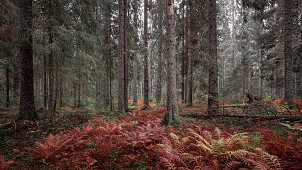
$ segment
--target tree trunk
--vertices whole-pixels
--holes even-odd
[[[82,88],[81,83],[81,75],[80,77],[81,72],[79,69],[79,79],[77,92],[78,92],[77,98],[78,96],[77,106],[78,108],[81,107],[81,92],[82,94],[81,90],[81,86]]]
[[[60,77],[60,82],[59,80],[60,84],[59,87],[60,85],[60,96],[59,94],[60,98],[60,107],[64,106],[63,105],[63,79],[64,78]]]
[[[110,81],[111,77],[110,74],[111,68],[112,52],[111,47],[112,49],[111,40],[111,7],[109,4],[108,6],[104,12],[105,18],[105,28],[106,32],[105,39],[106,48],[105,63],[105,92],[104,96],[105,98],[105,107],[109,107],[110,103],[110,89],[109,91],[110,85]]]
[[[19,90],[20,84],[20,64],[18,64],[14,66],[13,69],[13,76],[12,74],[13,82],[12,88],[13,92],[13,98],[14,104],[18,105],[19,104],[20,88]]]
[[[74,109],[77,105],[77,85],[75,82],[73,85],[74,92],[73,90],[74,96]]]
[[[217,13],[216,6],[216,0],[208,0],[210,1],[209,18],[210,26],[209,30],[210,46],[210,53],[211,63],[209,70],[209,87],[208,106],[208,115],[217,114],[218,112],[219,107],[218,100],[218,72],[217,53],[217,30],[216,17]]]
[[[157,72],[156,89],[156,103],[159,104],[161,103],[162,93],[162,47],[163,35],[162,33],[159,39],[158,48],[158,65]],[[158,10],[159,14],[158,16],[159,22],[158,30],[163,32],[162,29],[163,21],[163,14],[160,8],[163,4],[161,2],[163,1],[160,1],[158,5],[160,6]]]
[[[194,13],[193,9],[193,5],[191,0],[189,2],[189,28],[188,32],[189,40],[188,45],[189,43],[188,52],[188,68],[187,77],[188,81],[187,86],[187,104],[188,106],[192,106],[193,104],[193,68],[193,57],[194,53],[193,51],[195,38],[194,21],[193,13]]]
[[[299,70],[296,75],[296,94],[301,100],[302,98],[302,75],[301,70]]]
[[[59,92],[59,76],[58,71],[59,67],[58,62],[58,58],[56,58],[56,67],[55,76],[56,74],[55,83],[55,88],[56,86],[55,91],[55,95],[53,112],[57,111],[56,110],[57,102],[58,102]]]
[[[112,73],[113,61],[111,58],[110,63],[110,70],[109,74],[110,72],[109,76],[110,74],[109,87],[109,99],[110,111],[114,110],[113,109],[113,103],[112,88]]]
[[[44,81],[43,87],[44,91],[43,89],[44,93],[44,109],[48,108],[47,107],[48,92],[47,89],[48,91],[47,86],[47,72],[46,57],[45,53],[44,51],[43,58],[44,65],[43,68],[43,80],[44,78],[43,82]],[[45,42],[45,37],[44,39],[44,44]]]
[[[156,103],[159,104],[161,103],[162,89],[162,36],[160,39],[158,50],[158,63],[157,74],[156,95]]]
[[[50,50],[48,63],[49,81],[49,94],[48,105],[48,109],[50,116],[51,119],[53,119],[54,115],[53,111],[54,109],[54,81],[53,62],[53,52],[51,48]],[[50,26],[49,28],[49,44],[52,44],[53,42],[52,28]]]
[[[183,6],[182,13],[182,17],[183,21],[182,26],[182,63],[181,68],[182,72],[181,73],[182,77],[181,88],[181,99],[183,103],[185,100],[185,16],[184,14],[185,10],[185,6]]]
[[[137,53],[134,57],[133,62],[133,80],[134,78],[133,85],[133,104],[137,104],[137,89],[138,83],[137,79],[138,71],[138,62],[137,58],[138,56]],[[134,0],[133,8],[134,18],[134,29],[135,33],[134,38],[134,42],[135,46],[137,46],[138,38],[138,7],[138,0]]]
[[[288,105],[293,106],[294,88],[294,81],[293,70],[292,51],[292,4],[292,0],[284,0],[284,67],[285,65],[284,72],[284,100]]]
[[[176,74],[177,70],[176,65],[176,51],[175,44],[176,46],[175,33],[175,25],[174,4],[174,0],[166,0],[167,16],[167,28],[168,38],[168,42],[167,69],[167,94],[166,111],[162,124],[166,125],[177,124],[179,123],[179,119],[177,103],[176,81]]]
[[[145,51],[144,58],[144,109],[148,108],[149,106],[149,71],[148,54],[148,0],[144,0],[144,46],[145,48],[144,53]]]
[[[138,64],[137,55],[135,55],[134,57],[133,70],[134,68],[133,73],[133,80],[134,78],[133,85],[133,104],[137,104],[137,78],[138,68]]]
[[[10,76],[9,71],[9,66],[7,63],[6,68],[6,107],[9,108],[10,102],[10,81],[9,74]]]
[[[126,5],[124,0],[120,0],[118,1],[119,9],[119,45],[119,58],[118,62],[119,66],[118,72],[118,112],[120,113],[124,113],[126,112],[125,99],[125,64],[124,66],[125,58],[125,53],[124,49],[125,45],[124,46],[125,38],[125,12],[124,14],[125,9],[125,5]]]
[[[232,0],[232,68],[233,70],[232,71],[234,75],[235,65],[236,67],[235,58],[235,50],[236,46],[235,42],[236,38],[235,25],[236,21],[235,21],[236,5],[237,5],[235,1],[236,0]],[[233,95],[233,99],[236,99],[237,93],[236,89],[235,91],[234,89]],[[235,78],[233,78],[232,83],[233,87],[237,86],[236,85],[236,81]]]
[[[189,79],[188,72],[188,59],[190,51],[190,35],[189,37],[190,31],[190,17],[189,13],[190,13],[189,9],[189,5],[187,5],[186,10],[186,26],[185,30],[186,34],[186,49],[185,54],[186,52],[187,59],[185,63],[186,66],[185,67],[186,70],[185,75],[185,87],[184,89],[185,93],[184,97],[185,95],[184,103],[188,103],[188,89],[187,91],[188,87],[188,77]]]
[[[263,89],[262,91],[263,86],[262,75],[262,63],[263,57],[262,52],[263,54],[262,49],[260,49],[260,53],[259,51],[260,55],[259,59],[260,57],[259,62],[259,95],[262,96],[263,94],[262,95],[263,91],[262,93]]]
[[[54,79],[54,74],[53,70],[54,66],[53,49],[51,49],[51,46],[53,42],[53,36],[52,23],[47,23],[49,24],[48,27],[49,40],[50,48],[48,63],[49,81],[49,94],[48,105],[48,109],[50,116],[51,119],[53,119],[54,115]],[[51,20],[52,12],[52,1],[50,0],[48,6],[48,18],[49,16],[48,20]]]
[[[20,71],[20,86],[21,84],[20,92],[20,96],[19,119],[30,120],[35,120],[39,118],[35,110],[34,92],[33,69],[33,53],[32,22],[33,17],[32,10],[32,0],[24,0],[20,3],[21,21],[21,33],[20,56],[21,60]]]
[[[123,10],[124,14],[124,20],[123,24],[124,24],[123,28],[124,28],[123,34],[124,38],[124,44],[123,42],[124,48],[123,46],[124,50],[124,93],[125,111],[127,112],[129,111],[128,104],[128,58],[127,43],[128,39],[127,32],[128,21],[127,14],[127,6],[128,8],[127,0],[124,0],[124,6]]]

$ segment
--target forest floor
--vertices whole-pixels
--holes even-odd
[[[179,111],[183,121],[178,127],[164,127],[160,125],[165,112],[163,105],[157,105],[151,101],[149,110],[142,110],[142,100],[135,107],[130,100],[129,105],[130,112],[126,115],[120,115],[115,112],[108,112],[103,109],[96,110],[93,104],[79,108],[63,107],[58,109],[54,121],[47,119],[47,112],[42,109],[36,109],[41,119],[40,121],[14,121],[17,115],[15,110],[5,110],[0,112],[0,169],[7,169],[13,167],[21,168],[50,169],[56,168],[81,169],[169,169],[196,169],[200,168],[217,169],[237,169],[241,168],[254,169],[302,169],[302,163],[302,103],[300,99],[296,101],[297,109],[291,110],[283,106],[280,100],[266,101],[266,105],[257,103],[252,105],[227,103],[221,104],[222,110],[222,115],[228,115],[229,117],[222,116],[210,118],[206,116],[206,105],[199,101],[194,101],[194,107],[188,108],[179,102]],[[256,117],[245,117],[250,115],[277,117],[269,120]],[[233,115],[241,115],[244,117],[233,117]]]

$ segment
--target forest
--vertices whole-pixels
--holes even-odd
[[[212,170],[236,170],[257,169],[261,170],[302,169],[302,0],[82,0],[0,0],[0,170],[13,169],[127,169]]]

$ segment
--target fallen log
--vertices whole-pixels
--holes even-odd
[[[227,115],[219,114],[213,115],[195,114],[180,114],[180,116],[189,118],[202,119],[207,119],[219,117],[228,118],[240,118],[249,119],[266,120],[276,120],[291,121],[298,121],[302,120],[302,116],[270,116],[252,115]]]

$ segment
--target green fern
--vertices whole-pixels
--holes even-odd
[[[192,129],[188,129],[187,133],[188,135],[184,137],[180,137],[172,133],[168,138],[165,138],[159,146],[164,152],[163,158],[170,160],[169,164],[173,163],[173,167],[193,169],[197,167],[211,167],[217,169],[221,169],[224,167],[231,169],[235,167],[258,169],[280,169],[280,164],[279,159],[275,156],[271,155],[259,148],[255,148],[255,142],[250,142],[252,138],[243,133],[237,133],[227,137],[216,127],[213,133],[206,131],[201,131],[198,133]]]

